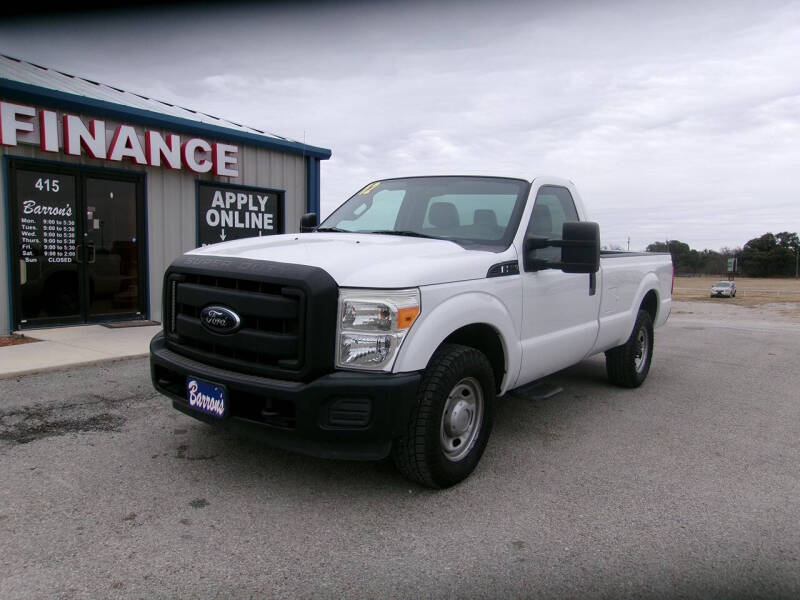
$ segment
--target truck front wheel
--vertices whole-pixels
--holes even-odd
[[[474,348],[453,344],[445,344],[435,352],[425,372],[417,396],[417,403],[412,413],[406,435],[396,440],[391,454],[397,467],[407,478],[429,487],[442,488],[451,486],[466,478],[474,469],[483,453],[492,427],[495,386],[493,371],[485,355]]]
[[[639,310],[633,330],[627,342],[606,352],[606,368],[608,377],[611,382],[622,387],[634,388],[640,386],[647,377],[652,359],[653,351],[653,323],[650,314],[644,310]]]

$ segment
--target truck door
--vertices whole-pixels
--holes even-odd
[[[600,294],[590,292],[590,274],[567,274],[558,269],[542,269],[535,271],[522,273],[523,289],[523,307],[521,340],[523,357],[519,385],[531,381],[580,361],[593,347],[598,331],[598,319]],[[563,222],[579,220],[572,196],[567,188],[553,185],[544,185],[538,188],[527,232],[553,239],[561,239]],[[536,257],[555,262],[560,262],[561,248],[549,247],[536,251]]]

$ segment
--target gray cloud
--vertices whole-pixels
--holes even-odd
[[[800,230],[800,192],[797,175],[800,158],[800,76],[795,64],[800,53],[800,7],[799,3],[619,3],[607,4],[482,3],[313,5],[305,8],[247,5],[216,13],[197,10],[50,21],[43,19],[0,23],[0,51],[333,149],[333,159],[323,165],[323,213],[327,212],[370,179],[410,174],[469,173],[527,176],[545,173],[568,177],[577,183],[593,218],[600,222],[605,241],[638,249],[657,239],[681,239],[700,249],[740,245],[765,231]]]

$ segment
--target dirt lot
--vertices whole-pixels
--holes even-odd
[[[717,304],[722,303],[750,309],[758,309],[762,312],[766,311],[765,316],[789,317],[793,320],[800,319],[800,279],[769,279],[737,277],[735,281],[737,292],[736,298],[710,298],[710,287],[722,278],[716,277],[676,277],[673,298],[677,301],[705,302]]]

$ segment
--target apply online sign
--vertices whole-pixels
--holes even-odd
[[[216,243],[223,241],[283,233],[283,192],[254,188],[224,185],[203,182],[198,184],[198,203],[197,222],[198,241],[200,245]]]

